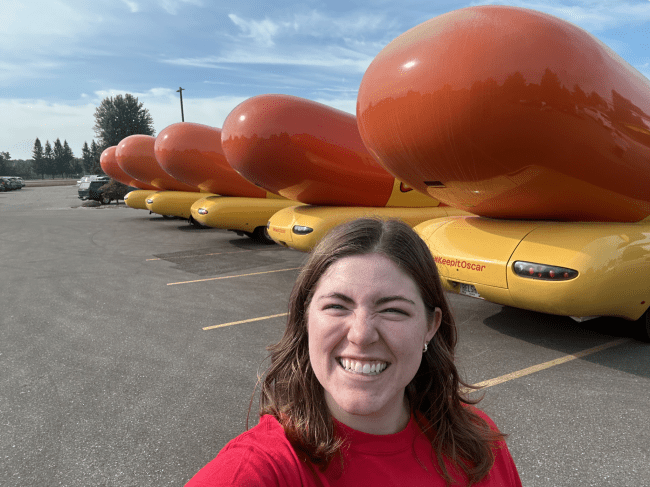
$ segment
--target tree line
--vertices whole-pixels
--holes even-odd
[[[53,176],[58,175],[65,177],[74,174],[78,174],[83,171],[82,163],[74,157],[73,153],[66,140],[62,145],[58,137],[52,146],[48,140],[43,148],[39,138],[36,138],[32,153],[32,169],[34,173],[44,178],[46,174]]]
[[[103,174],[100,164],[101,153],[107,148],[116,145],[124,138],[131,135],[140,134],[153,136],[155,132],[152,118],[149,112],[135,96],[128,94],[104,98],[94,112],[95,124],[93,128],[98,140],[92,139],[91,144],[84,142],[80,157],[76,159],[66,139],[62,144],[58,137],[52,145],[47,139],[44,146],[37,136],[34,143],[31,161],[12,161],[9,152],[0,152],[0,176],[20,176],[25,178],[38,177],[65,177],[82,174]]]

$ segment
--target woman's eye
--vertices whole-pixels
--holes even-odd
[[[331,309],[340,310],[345,309],[342,305],[338,304],[328,304],[324,306],[323,309]]]
[[[403,315],[408,316],[408,313],[404,310],[397,308],[388,308],[383,310],[382,309],[382,313],[394,313]]]

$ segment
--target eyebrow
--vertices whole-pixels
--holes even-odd
[[[392,295],[379,298],[375,303],[376,305],[380,305],[384,304],[388,302],[397,301],[403,301],[415,305],[417,304],[414,301],[400,295]],[[334,292],[320,297],[317,299],[319,300],[331,298],[336,298],[341,300],[347,303],[354,303],[354,300],[345,294]]]

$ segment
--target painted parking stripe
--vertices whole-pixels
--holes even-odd
[[[283,313],[267,316],[243,320],[227,323],[222,324],[203,327],[203,330],[208,330],[225,327],[246,323],[270,319],[278,317],[287,316],[289,313]]]
[[[276,270],[266,271],[244,274],[218,277],[201,279],[188,281],[175,282],[166,284],[169,286],[180,284],[184,284],[200,282],[204,282],[218,280],[234,278],[250,276],[289,271],[301,269],[301,267],[297,267],[295,268],[282,269]]]
[[[631,340],[628,338],[623,338],[605,343],[598,346],[565,356],[546,362],[523,369],[491,379],[474,384],[474,387],[479,387],[483,389],[531,374],[547,369],[551,367],[565,363],[621,344]],[[474,392],[474,390],[466,390],[463,392]]]

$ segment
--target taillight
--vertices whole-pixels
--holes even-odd
[[[578,271],[571,269],[557,266],[521,261],[516,261],[513,265],[513,270],[515,274],[521,277],[544,280],[563,281],[572,279],[578,276]]]

